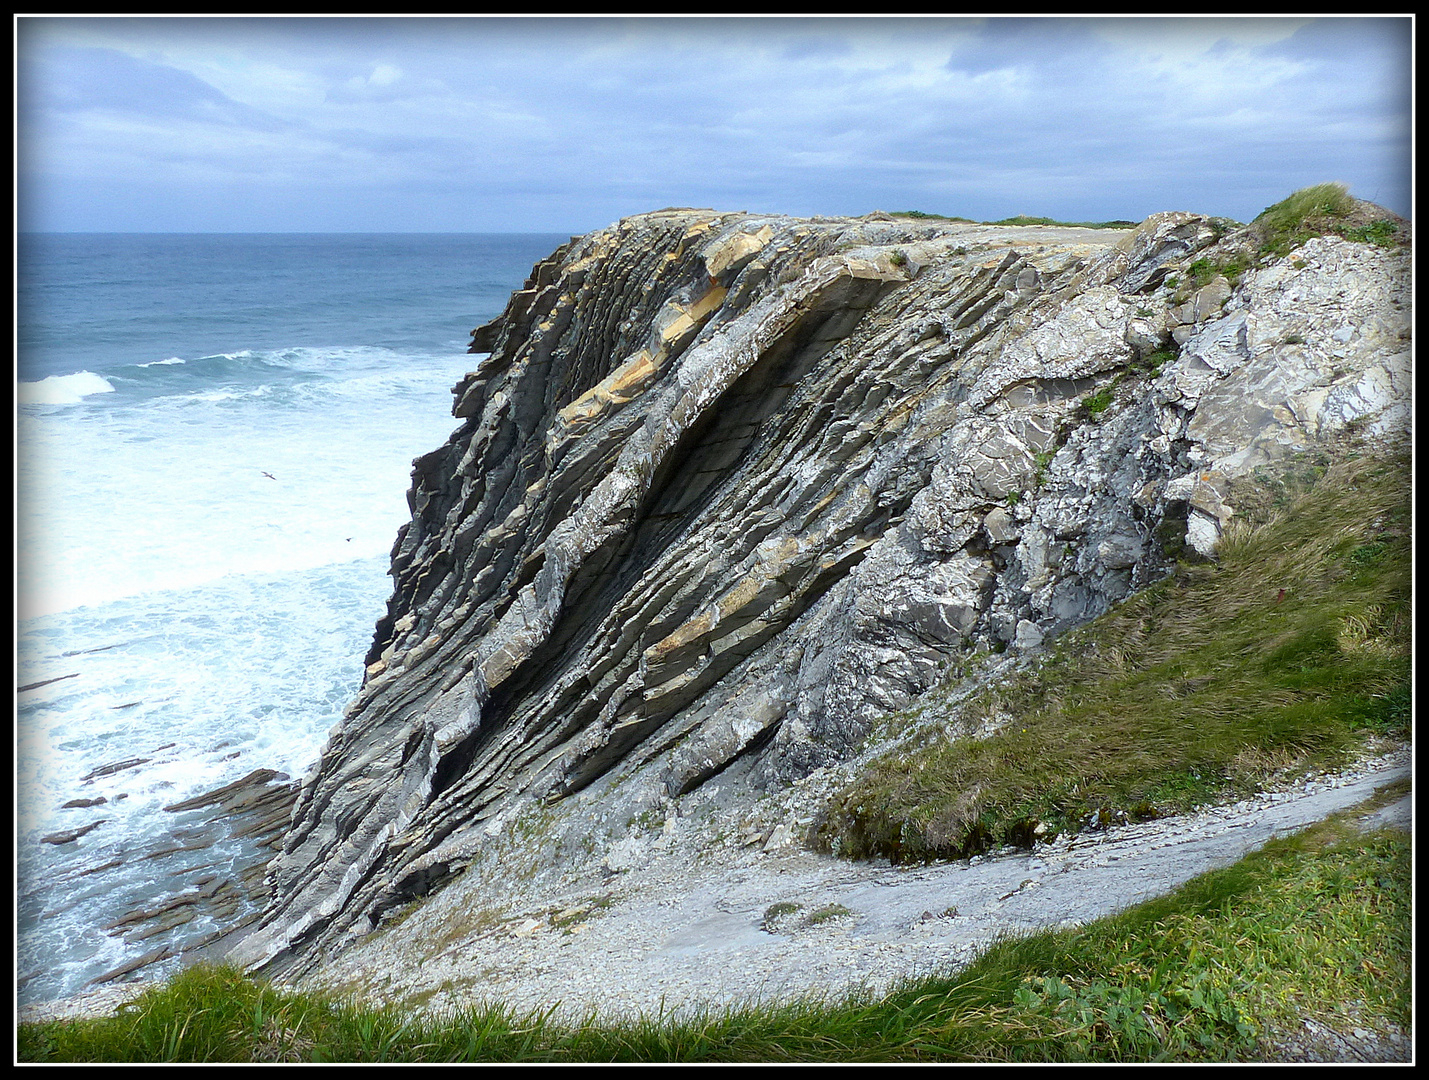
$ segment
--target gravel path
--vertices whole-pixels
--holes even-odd
[[[372,1001],[408,1000],[436,1013],[476,1001],[501,1001],[519,1010],[556,1008],[557,1016],[676,1013],[761,999],[840,993],[859,986],[881,991],[904,978],[959,966],[999,934],[1086,922],[1171,890],[1199,873],[1232,863],[1276,835],[1294,831],[1366,799],[1379,787],[1410,776],[1410,754],[1401,752],[1342,775],[1310,779],[1291,789],[1184,817],[1143,823],[1040,845],[1034,851],[910,868],[842,861],[797,850],[705,850],[695,859],[674,848],[620,876],[564,882],[562,888],[523,894],[520,908],[496,906],[478,882],[458,882],[393,930],[375,935],[323,970],[321,985],[363,991]],[[1409,795],[1374,815],[1374,822],[1410,823]]]

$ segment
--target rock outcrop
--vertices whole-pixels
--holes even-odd
[[[1410,419],[1408,253],[1322,236],[1267,267],[1223,275],[1250,242],[1223,222],[1187,213],[1158,214],[1131,231],[979,226],[888,218],[806,220],[667,209],[573,240],[540,263],[498,319],[474,332],[473,350],[488,354],[454,390],[458,431],[414,465],[410,522],[393,547],[394,592],[367,659],[365,683],[302,787],[280,855],[269,865],[270,904],[259,927],[231,955],[252,966],[295,973],[463,870],[527,808],[604,784],[602,798],[632,814],[698,788],[738,762],[752,786],[784,784],[852,752],[873,723],[936,683],[945,664],[968,650],[1030,650],[1162,575],[1185,547],[1208,556],[1234,512],[1234,480],[1259,466],[1345,440],[1403,438]]]

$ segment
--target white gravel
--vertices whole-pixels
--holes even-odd
[[[716,845],[696,851],[668,831],[650,844],[640,865],[618,875],[599,869],[519,886],[497,874],[468,873],[395,926],[366,938],[307,982],[360,995],[374,1002],[401,1001],[438,1013],[478,1002],[502,1002],[518,1011],[555,1009],[556,1016],[682,1013],[764,999],[840,995],[859,987],[879,992],[907,977],[955,968],[1000,934],[1086,922],[1167,892],[1206,870],[1230,864],[1274,836],[1291,832],[1369,798],[1377,788],[1411,776],[1410,754],[1402,750],[1337,776],[1310,776],[1291,789],[1182,817],[1127,826],[982,859],[904,868],[869,862],[851,863],[786,846],[767,851]],[[1375,814],[1374,822],[1409,825],[1409,796]],[[798,905],[797,910],[766,919],[775,904]]]

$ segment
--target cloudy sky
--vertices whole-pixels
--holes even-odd
[[[588,231],[631,213],[673,205],[813,215],[913,209],[989,220],[1023,213],[1074,220],[1137,219],[1161,209],[1189,209],[1247,220],[1297,187],[1333,179],[1401,213],[1410,213],[1410,19],[845,19],[17,19],[20,227],[30,231]]]

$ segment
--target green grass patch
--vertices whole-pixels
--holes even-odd
[[[1081,403],[1082,410],[1087,418],[1094,419],[1106,411],[1112,403],[1113,397],[1113,388],[1108,386],[1083,399]]]
[[[964,217],[943,215],[914,210],[891,212],[890,216],[899,217],[945,221],[957,223],[976,223],[971,219]]]
[[[1398,228],[1392,220],[1380,219],[1360,227],[1351,227],[1344,229],[1342,234],[1348,239],[1388,248],[1396,246],[1398,242]]]
[[[801,910],[801,904],[786,901],[776,903],[768,907],[764,913],[761,925],[766,930],[772,930],[780,920]]]
[[[1224,276],[1231,286],[1235,286],[1244,272],[1252,267],[1252,261],[1243,254],[1217,260],[1203,258],[1195,260],[1186,268],[1191,284],[1196,288],[1200,288],[1208,284],[1218,276]]]
[[[842,904],[832,903],[821,907],[810,913],[806,920],[809,925],[818,925],[835,920],[852,916],[853,912]]]
[[[1358,204],[1342,183],[1326,183],[1298,190],[1284,200],[1265,209],[1253,222],[1261,237],[1260,253],[1265,256],[1276,257],[1285,255],[1315,236],[1333,234],[1355,241],[1390,248],[1409,242],[1407,234],[1398,222],[1388,217],[1366,218],[1364,208],[1370,204]]]
[[[1159,374],[1163,366],[1176,360],[1179,355],[1179,349],[1175,348],[1158,350],[1138,359],[1138,361],[1132,366],[1153,378]]]
[[[1284,772],[1339,766],[1373,734],[1407,737],[1410,723],[1410,493],[1407,461],[1357,458],[1328,469],[1310,491],[1292,499],[1293,489],[1315,470],[1295,474],[1244,505],[1261,509],[1268,519],[1226,538],[1217,562],[1188,565],[1088,625],[1061,637],[1041,664],[962,702],[963,730],[1002,725],[987,739],[935,736],[877,759],[830,803],[814,838],[817,846],[844,856],[909,861],[963,857],[1003,844],[1028,844],[1036,837],[1159,816],[1252,793]]]
[[[1288,233],[1304,227],[1315,219],[1347,217],[1354,207],[1354,201],[1344,184],[1335,182],[1316,185],[1297,190],[1285,199],[1265,209],[1253,221],[1277,233]]]
[[[233,1062],[968,1061],[1275,1060],[1280,1036],[1312,1017],[1337,1029],[1410,1027],[1411,877],[1409,837],[1387,829],[1366,837],[1333,820],[1270,845],[1233,866],[1201,876],[1170,895],[1076,929],[999,941],[957,975],[912,980],[888,994],[709,1012],[690,1019],[556,1022],[549,1011],[519,1014],[500,1008],[471,1008],[440,1020],[343,1004],[315,995],[281,991],[223,968],[196,967],[149,991],[111,1018],[19,1025],[18,1057],[26,1062]]]

